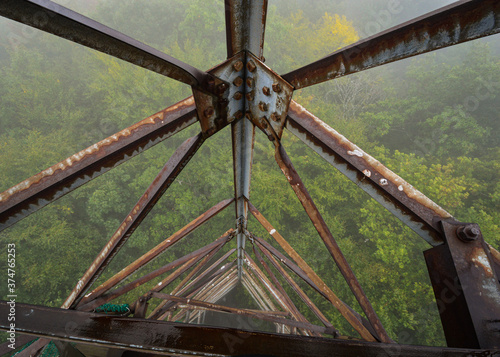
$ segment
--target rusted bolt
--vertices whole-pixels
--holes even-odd
[[[240,77],[238,77],[234,79],[233,83],[236,87],[240,87],[243,83],[243,79]]]
[[[241,92],[236,92],[233,97],[234,99],[238,100],[242,99],[243,95]]]
[[[274,121],[280,121],[280,117],[276,114],[278,113],[273,113],[270,115],[270,119]]]
[[[256,68],[256,67],[255,63],[251,60],[247,63],[247,68],[250,72],[254,72]]]
[[[264,86],[262,90],[263,92],[266,96],[270,96],[271,92],[270,94],[270,90],[269,87]]]
[[[259,105],[259,109],[262,111],[267,111],[268,107],[268,104],[263,102],[260,102]]]
[[[240,119],[243,115],[243,112],[240,110],[238,111],[234,114],[234,118],[236,119]]]
[[[243,66],[243,62],[239,60],[233,64],[233,69],[238,72],[242,70]]]
[[[481,233],[479,229],[473,225],[465,225],[467,226],[462,226],[458,228],[457,229],[457,234],[459,238],[460,239],[465,242],[469,242],[477,240],[480,237]]]
[[[273,84],[272,87],[273,91],[277,93],[280,93],[282,90],[281,84],[277,83],[275,84]]]
[[[250,101],[252,101],[254,98],[254,93],[252,90],[250,93],[249,91],[246,95],[246,99]]]
[[[267,129],[268,127],[267,120],[265,116],[261,118],[261,124],[264,129]]]
[[[205,109],[204,114],[206,118],[207,118],[211,117],[214,113],[215,111],[213,107],[209,107]]]
[[[252,88],[254,84],[254,79],[252,77],[248,77],[246,80],[246,85],[247,83],[248,87]]]
[[[245,113],[245,117],[250,120],[252,119],[252,115],[250,111],[248,111]]]

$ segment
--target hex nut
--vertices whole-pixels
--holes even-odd
[[[248,87],[252,88],[254,84],[254,79],[252,77],[248,77],[246,80],[246,85],[247,83]]]
[[[259,105],[259,109],[262,111],[267,111],[268,107],[268,104],[263,102],[260,102]]]
[[[254,98],[254,94],[252,90],[250,93],[249,91],[246,95],[246,99],[249,101],[252,101]]]
[[[242,99],[243,95],[241,91],[240,93],[239,91],[235,93],[233,97],[235,100],[239,100]]]
[[[254,72],[256,68],[256,67],[255,63],[251,60],[247,63],[247,68],[250,72]]]
[[[270,96],[271,95],[269,87],[264,86],[262,90],[263,92],[266,96]]]
[[[480,237],[481,233],[479,229],[470,223],[469,225],[462,226],[457,228],[457,235],[459,239],[465,242],[469,242],[477,240]]]
[[[277,93],[280,93],[282,91],[282,87],[281,84],[277,83],[275,84],[273,84],[272,87],[273,91]]]

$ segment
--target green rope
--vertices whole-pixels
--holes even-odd
[[[127,304],[113,304],[107,303],[98,307],[94,310],[95,312],[106,313],[119,313],[121,314],[126,313],[130,311],[129,305]]]

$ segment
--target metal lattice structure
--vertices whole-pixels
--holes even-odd
[[[24,304],[17,304],[16,330],[23,335],[17,343],[25,343],[37,336],[41,338],[19,353],[19,357],[34,355],[53,339],[63,356],[82,356],[81,352],[67,341],[126,350],[125,355],[195,355],[350,356],[367,355],[485,356],[500,353],[500,253],[487,244],[476,224],[459,222],[443,209],[293,100],[292,95],[295,90],[413,56],[500,32],[500,2],[493,0],[463,0],[362,40],[306,66],[280,76],[263,63],[263,48],[268,0],[225,0],[227,47],[227,60],[208,72],[197,69],[90,19],[47,0],[2,0],[0,4],[0,15],[56,35],[192,86],[193,95],[111,136],[28,179],[0,194],[0,229],[4,229],[92,179],[197,122],[201,129],[199,134],[185,141],[176,151],[79,281],[60,309]],[[397,345],[389,337],[282,145],[282,133],[286,128],[432,245],[425,255],[437,302],[446,308],[439,310],[449,348]],[[231,126],[235,196],[217,204],[104,283],[91,290],[92,285],[202,144],[225,126]],[[364,312],[362,317],[340,299],[250,202],[250,181],[256,128],[274,143],[276,160]],[[120,287],[119,283],[228,206],[235,206],[237,224],[212,243]],[[171,322],[182,318],[193,323],[206,310],[221,311],[259,318],[275,324],[278,335]],[[362,340],[345,340],[294,280],[300,278],[331,303],[361,336]],[[149,292],[130,304],[134,317],[101,315],[92,311],[158,276],[166,277]],[[261,311],[224,307],[215,303],[239,283],[244,286],[260,307]],[[297,308],[279,282],[270,266],[280,273],[325,326],[312,325]],[[283,254],[267,242],[246,230],[249,213],[256,218],[288,255]],[[7,302],[0,302],[0,329],[9,330]],[[210,265],[211,260],[234,237],[238,246]],[[170,295],[161,291],[190,268],[189,273]],[[457,288],[456,299],[442,298],[451,281]],[[148,313],[148,299],[159,298],[165,301]],[[248,253],[250,243],[263,272]],[[233,262],[226,259],[236,251],[237,257]]]

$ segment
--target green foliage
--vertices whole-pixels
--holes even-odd
[[[462,221],[478,222],[487,241],[497,248],[500,243],[500,191],[499,106],[500,84],[499,60],[485,44],[474,44],[413,60],[401,67],[358,74],[293,93],[296,100]],[[0,190],[4,190],[104,138],[190,95],[189,87],[115,59],[42,34],[0,52]],[[440,345],[445,344],[422,254],[428,246],[415,234],[288,132],[283,139],[286,150],[338,243],[350,263],[390,336],[402,343]],[[17,276],[19,301],[59,307],[75,284],[180,144],[200,129],[195,125],[114,169],[4,231],[0,236],[0,242],[17,244]],[[107,0],[98,6],[93,17],[198,68],[207,69],[225,59],[223,2],[195,0],[148,1],[139,5],[132,1]],[[230,128],[225,129],[206,141],[96,283],[101,283],[220,201],[234,196]],[[273,145],[257,129],[253,164],[251,201],[344,301],[362,312],[274,159]],[[270,7],[266,31],[266,63],[280,74],[312,61],[356,41],[360,32],[341,10],[349,7],[341,1],[337,11],[329,2],[323,1],[328,13],[312,7],[300,12],[295,1]],[[131,277],[130,281],[209,243],[234,225],[234,209],[230,207]],[[304,284],[304,288],[335,326],[349,334],[356,335],[334,308]],[[161,280],[157,279],[122,297],[116,302],[131,302]],[[267,239],[267,232],[250,219],[250,231]],[[291,291],[295,304],[305,307]],[[313,314],[307,310],[306,316],[315,322]],[[251,299],[243,293],[241,299]]]

